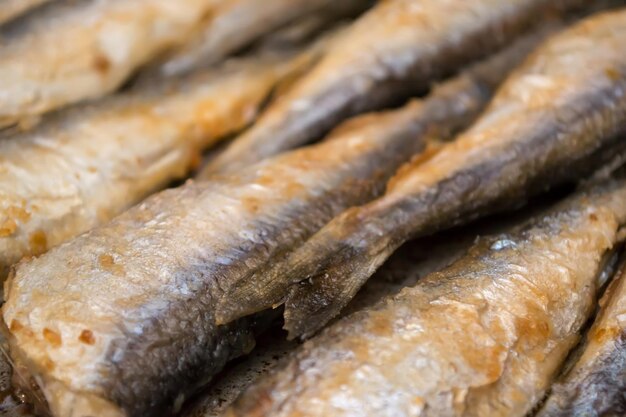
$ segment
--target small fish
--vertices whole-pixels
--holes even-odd
[[[520,44],[468,70],[466,74],[437,88],[429,98],[413,102],[398,110],[360,117],[339,128],[324,142],[267,159],[236,174],[211,181],[194,182],[156,194],[104,225],[91,230],[37,258],[19,262],[5,286],[6,302],[2,308],[13,360],[27,371],[20,373],[24,381],[34,380],[44,395],[53,416],[149,416],[169,408],[175,409],[229,360],[246,352],[252,346],[257,329],[249,316],[220,327],[215,322],[215,305],[230,285],[249,277],[303,242],[337,214],[352,205],[362,203],[381,193],[387,180],[404,161],[423,150],[430,135],[445,138],[470,123],[488,101],[492,91],[514,63],[529,50]]]
[[[605,269],[613,267],[611,254],[622,237],[618,229],[626,224],[626,180],[615,180],[578,193],[534,219],[503,234],[480,239],[464,256],[450,266],[425,278],[369,309],[361,311],[342,319],[309,341],[276,372],[249,388],[224,415],[230,417],[403,416],[524,417],[540,401],[570,351],[579,339],[581,329],[593,311],[600,278]]]
[[[50,0],[0,0],[0,24],[11,20],[21,15],[27,11],[43,4],[52,1]]]
[[[0,138],[0,277],[4,278],[10,266],[25,256],[37,255],[109,219],[175,179],[182,178],[200,159],[200,152],[252,122],[268,96],[281,80],[304,70],[315,58],[315,50],[305,49],[302,53],[269,54],[231,62],[213,70],[201,71],[179,80],[172,80],[157,87],[152,85],[86,105],[80,105],[49,117],[36,128],[27,132],[8,135]]]
[[[156,75],[171,76],[183,74],[195,68],[206,66],[220,61],[232,53],[236,52],[258,38],[296,20],[313,14],[320,15],[327,19],[337,15],[353,15],[365,9],[372,2],[368,0],[344,0],[339,4],[330,0],[232,0],[221,2],[192,40],[173,50],[144,70],[149,77]]]
[[[401,244],[408,239],[472,220],[479,216],[519,205],[530,196],[557,184],[578,179],[607,160],[613,146],[623,146],[621,139],[626,132],[626,56],[621,53],[620,45],[626,36],[626,8],[588,18],[548,40],[503,84],[488,108],[472,127],[429,159],[403,168],[390,182],[384,196],[363,206],[350,209],[338,216],[289,257],[288,261],[276,265],[273,271],[255,285],[260,291],[251,290],[247,297],[258,306],[280,303],[281,298],[268,299],[267,294],[277,297],[288,293],[285,311],[286,327],[292,337],[311,334],[337,314],[382,262]]]
[[[424,137],[437,139],[424,151],[415,156],[417,160],[424,160],[437,149],[441,141],[451,137],[455,131],[470,124],[488,102],[491,95],[503,77],[522,60],[526,57],[529,52],[556,28],[552,24],[539,31],[524,37],[508,48],[492,57],[465,70],[462,75],[438,86],[423,102],[415,101],[399,110],[356,117],[338,128],[327,140],[336,140],[346,129],[350,134],[353,125],[362,136],[378,136],[389,142],[388,146],[392,148],[391,143],[398,140],[420,142]],[[279,302],[282,292],[280,287],[276,295],[272,293],[276,288],[270,285],[264,287],[263,283],[273,279],[274,271],[283,264],[276,258],[265,267],[260,269],[250,276],[243,276],[230,284],[218,305],[216,318],[219,325],[271,306],[274,301]],[[382,189],[389,174],[381,175],[380,169],[370,171],[371,180],[378,183],[377,189]],[[405,158],[409,159],[413,153],[406,153]]]
[[[8,125],[33,118],[46,112],[86,99],[100,97],[117,89],[136,69],[167,49],[180,44],[191,37],[204,16],[223,0],[182,0],[173,2],[169,0],[59,0],[40,8],[22,18],[0,27],[0,125]]]
[[[552,392],[536,417],[597,417],[622,416],[626,415],[626,336],[626,263],[622,262],[620,269],[600,301],[601,309],[583,344],[579,350],[580,356],[575,360],[574,364],[560,380],[552,386]]]
[[[488,55],[509,42],[538,20],[535,16],[544,15],[557,7],[570,8],[579,0],[516,0],[504,2],[500,0],[390,0],[380,2],[351,25],[344,34],[331,44],[320,62],[271,105],[251,128],[239,137],[207,166],[205,176],[237,169],[286,150],[297,147],[320,137],[342,121],[354,115],[384,107],[426,90],[434,80],[443,78],[469,62]]]

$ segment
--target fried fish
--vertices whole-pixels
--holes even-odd
[[[9,335],[11,354],[24,381],[33,380],[42,390],[54,417],[83,416],[148,416],[177,405],[232,358],[246,352],[253,343],[258,316],[218,326],[215,321],[215,304],[231,283],[250,276],[308,238],[335,215],[382,192],[386,181],[402,163],[423,149],[430,134],[443,138],[464,126],[483,108],[498,83],[531,46],[524,42],[468,70],[465,74],[438,87],[428,99],[415,101],[400,109],[361,117],[342,126],[323,142],[263,161],[235,175],[193,183],[155,195],[111,221],[53,249],[38,258],[19,263],[6,285],[6,302],[2,310]]]
[[[147,85],[141,89],[63,111],[49,118],[36,128],[23,133],[8,135],[0,139],[0,278],[4,278],[10,266],[25,256],[37,255],[111,218],[173,180],[183,177],[200,159],[200,152],[226,136],[242,129],[253,120],[269,94],[281,80],[304,70],[316,58],[315,46],[300,53],[271,54],[230,62],[215,70],[201,71],[184,78],[157,86]]]
[[[249,44],[256,39],[298,19],[313,14],[321,15],[328,19],[335,15],[353,15],[365,9],[372,2],[368,0],[344,0],[339,3],[329,0],[232,0],[222,2],[192,40],[171,51],[147,69],[147,73],[151,75],[171,76],[185,73],[192,69],[216,63]]]
[[[621,237],[619,230],[626,222],[626,180],[616,180],[579,193],[534,219],[506,233],[481,239],[460,259],[444,270],[432,274],[373,307],[342,319],[308,342],[275,374],[248,389],[224,415],[229,417],[398,416],[489,416],[524,417],[540,401],[567,355],[579,338],[581,329],[593,311],[597,291],[604,272],[614,264],[612,254]]]
[[[187,40],[193,34],[205,15],[211,11],[222,0],[183,0],[174,2],[167,0],[59,0],[40,8],[24,17],[0,27],[0,125],[7,125],[37,116],[45,112],[83,100],[102,96],[118,88],[136,69],[167,49],[178,45]]]
[[[626,389],[626,264],[622,263],[619,271],[600,302],[601,309],[580,350],[580,355],[562,379],[552,386],[551,394],[536,417],[605,417],[626,415],[626,398],[624,393]]]
[[[503,84],[488,108],[473,126],[426,161],[406,166],[390,182],[384,196],[363,206],[350,209],[338,216],[292,254],[286,262],[276,263],[273,269],[238,291],[241,296],[230,297],[218,314],[226,322],[240,315],[237,311],[254,311],[280,303],[288,292],[285,314],[286,326],[292,337],[312,333],[337,314],[382,262],[402,243],[410,238],[468,221],[482,215],[521,204],[530,196],[554,185],[579,178],[605,161],[610,148],[621,145],[626,129],[626,59],[619,46],[626,35],[626,10],[622,9],[588,18],[548,40]]]
[[[545,14],[555,9],[572,7],[578,0],[518,0],[503,2],[499,0],[425,0],[417,2],[412,0],[390,0],[379,3],[352,24],[345,33],[331,45],[322,60],[279,99],[270,106],[254,126],[238,138],[207,167],[207,174],[233,171],[267,157],[298,146],[320,137],[348,117],[371,110],[379,109],[427,89],[432,81],[445,77],[470,61],[488,55],[517,36],[537,20],[536,16]]]

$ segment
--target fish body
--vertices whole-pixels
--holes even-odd
[[[186,0],[173,2],[168,0],[63,0],[54,2],[0,28],[0,124],[7,125],[37,116],[48,111],[76,102],[105,95],[116,89],[139,67],[160,53],[185,41],[192,35],[204,16],[216,6],[219,0]]]
[[[268,108],[254,126],[239,137],[207,167],[207,174],[233,171],[259,160],[317,139],[345,119],[356,114],[379,109],[428,89],[432,82],[445,77],[470,61],[489,55],[524,31],[535,21],[537,16],[559,7],[570,7],[578,1],[517,0],[505,2],[498,0],[430,0],[417,2],[410,0],[391,0],[379,3],[355,21],[345,33],[331,45],[321,61]]]
[[[489,416],[524,417],[540,401],[570,350],[579,339],[581,329],[592,312],[602,272],[611,265],[607,260],[620,239],[619,229],[626,220],[626,181],[619,180],[576,195],[534,219],[505,233],[481,239],[459,261],[372,307],[342,319],[305,344],[279,371],[248,389],[224,415],[229,417],[400,416]]]
[[[99,416],[146,416],[180,403],[230,359],[246,352],[254,342],[256,315],[218,327],[215,320],[215,305],[228,287],[246,277],[251,277],[301,243],[346,207],[368,200],[379,194],[399,165],[424,148],[430,133],[444,138],[451,129],[464,127],[486,104],[492,91],[524,50],[513,47],[514,54],[504,52],[471,70],[467,74],[438,88],[431,97],[397,110],[364,116],[341,126],[322,143],[268,159],[230,176],[186,184],[151,197],[109,222],[49,251],[41,257],[19,263],[6,284],[6,302],[2,308],[14,362],[23,365],[22,379],[36,381],[55,417],[91,416],[97,410]]]
[[[27,11],[43,4],[52,0],[2,0],[0,3],[0,24],[1,24],[19,16]]]
[[[536,32],[523,37],[501,52],[466,69],[458,76],[435,87],[431,93],[424,101],[416,100],[398,110],[359,116],[341,125],[324,141],[337,141],[347,133],[357,132],[366,137],[374,137],[378,135],[390,144],[397,140],[419,141],[425,137],[431,140],[427,149],[415,156],[414,163],[428,159],[448,139],[463,128],[471,124],[488,103],[489,99],[501,80],[527,56],[529,52],[559,26],[550,24]],[[217,307],[217,323],[226,323],[232,320],[278,304],[284,294],[284,289],[271,284],[281,281],[285,259],[276,259],[250,276],[243,276],[230,284]],[[388,176],[377,174],[370,179],[380,184],[376,187],[382,190],[384,180]],[[409,158],[412,153],[407,153],[404,157]],[[286,255],[293,251],[293,247]]]
[[[300,71],[315,57],[306,51],[301,54],[270,54],[226,64],[218,69],[203,71],[156,86],[152,85],[89,104],[62,111],[48,118],[32,130],[0,138],[0,276],[5,277],[9,267],[23,257],[36,255],[108,220],[173,180],[181,178],[200,160],[200,152],[225,137],[244,128],[252,121],[270,93],[281,80]]]
[[[473,126],[427,160],[404,167],[390,182],[384,196],[363,206],[350,209],[338,216],[289,257],[288,261],[277,266],[266,282],[256,282],[255,286],[277,296],[288,292],[285,311],[286,327],[294,336],[312,333],[337,314],[380,264],[403,242],[410,238],[469,221],[479,216],[521,204],[530,196],[557,184],[577,179],[606,161],[611,148],[623,146],[621,139],[626,131],[626,60],[618,47],[626,33],[626,10],[621,10],[592,16],[551,38],[529,57],[527,61],[504,82],[487,109]],[[252,288],[248,297],[254,301],[259,293]]]
[[[185,73],[192,69],[213,64],[253,42],[258,38],[296,20],[312,14],[341,15],[350,15],[364,9],[370,2],[366,0],[352,0],[344,1],[340,6],[328,0],[268,0],[260,2],[256,0],[232,0],[223,2],[214,10],[211,16],[205,23],[192,40],[173,50],[156,62],[150,65],[147,73],[165,76],[171,76]]]
[[[580,353],[574,364],[557,383],[552,386],[550,395],[538,413],[537,417],[577,417],[622,416],[626,414],[626,398],[624,394],[626,387],[626,324],[623,320],[626,316],[626,295],[625,264],[623,264],[600,301],[601,309],[580,349]]]

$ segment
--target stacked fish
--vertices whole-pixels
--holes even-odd
[[[626,253],[622,253],[626,214],[626,7],[621,0],[343,0],[0,0],[0,277],[4,283],[1,318],[2,352],[12,374],[2,382],[0,414],[67,417],[252,416],[626,416]],[[257,381],[241,369],[246,357],[287,350],[284,358]],[[232,378],[237,397],[215,402],[215,386]],[[377,278],[397,260],[403,259],[394,279]],[[445,245],[415,243],[442,236]]]

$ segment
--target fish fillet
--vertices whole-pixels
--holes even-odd
[[[25,12],[38,6],[51,1],[52,0],[0,0],[0,24],[1,24],[19,16]]]
[[[626,266],[623,262],[619,271],[600,302],[601,310],[587,335],[581,354],[572,367],[560,381],[552,386],[552,392],[536,417],[597,417],[622,416],[626,415],[626,398],[624,394],[626,387]]]
[[[379,417],[405,416],[524,417],[542,398],[563,361],[579,338],[579,332],[593,310],[600,274],[610,264],[608,255],[619,240],[619,228],[626,223],[626,181],[618,180],[578,194],[531,221],[503,234],[480,239],[466,255],[446,269],[432,274],[373,307],[341,320],[308,342],[277,372],[248,389],[224,415],[254,417],[374,416]]]
[[[302,71],[315,59],[315,47],[300,54],[269,54],[225,64],[219,69],[198,72],[187,77],[158,86],[148,84],[141,89],[63,111],[49,118],[33,130],[0,138],[0,277],[5,278],[9,267],[25,256],[37,255],[111,218],[171,181],[187,174],[192,165],[200,160],[200,152],[226,136],[242,129],[252,121],[274,87],[283,79]]]
[[[626,9],[616,11],[593,16],[554,36],[536,51],[501,87],[489,107],[472,127],[429,159],[405,167],[390,182],[384,196],[361,207],[355,207],[338,216],[289,257],[289,261],[279,263],[259,281],[251,282],[239,293],[246,296],[224,297],[229,301],[217,313],[224,323],[238,316],[233,311],[253,311],[280,302],[288,291],[285,311],[286,325],[292,337],[312,333],[337,314],[382,262],[402,243],[410,238],[468,221],[478,216],[521,204],[531,195],[557,184],[578,178],[605,161],[612,146],[623,146],[621,139],[626,132],[626,58],[619,46],[626,35]]]
[[[364,9],[372,2],[368,0],[345,0],[339,3],[329,0],[233,0],[221,2],[192,40],[175,49],[146,69],[149,74],[159,74],[163,76],[170,76],[185,73],[191,69],[215,63],[249,44],[257,38],[281,27],[297,19],[313,14],[321,14],[322,10],[328,15],[353,15]]]
[[[492,91],[514,63],[528,51],[528,44],[519,44],[436,89],[428,99],[413,102],[398,110],[364,116],[344,125],[322,143],[278,156],[241,171],[238,175],[186,185],[157,194],[109,222],[49,251],[41,257],[19,263],[7,282],[3,316],[6,321],[13,358],[26,381],[32,378],[42,391],[55,417],[93,416],[145,416],[178,404],[222,367],[226,361],[247,351],[253,342],[255,332],[249,317],[220,327],[215,324],[215,303],[231,283],[251,275],[302,242],[338,213],[381,192],[387,179],[412,155],[422,150],[431,134],[442,138],[468,123],[486,104]]]
[[[60,0],[0,28],[0,125],[8,125],[81,100],[102,96],[118,88],[137,68],[167,49],[180,44],[189,38],[206,15],[223,0],[180,0],[175,2],[167,0]]]
[[[359,113],[378,109],[426,89],[433,80],[444,77],[470,61],[489,54],[528,28],[541,15],[556,8],[572,7],[578,0],[516,0],[504,2],[500,0],[391,0],[381,2],[351,25],[347,32],[331,45],[326,55],[313,69],[278,100],[271,105],[254,126],[238,138],[208,166],[206,175],[237,169],[285,150],[297,147],[321,136],[344,119]]]

